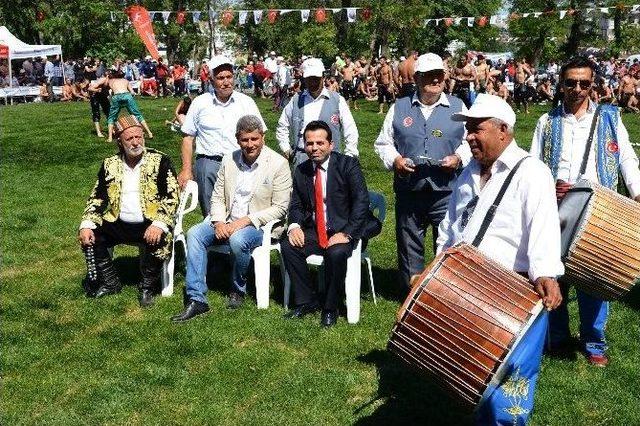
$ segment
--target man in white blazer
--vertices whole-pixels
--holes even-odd
[[[291,174],[287,160],[265,145],[262,119],[253,115],[245,115],[237,121],[236,136],[240,149],[225,156],[218,174],[211,200],[210,214],[199,224],[192,227],[187,234],[187,264],[185,310],[171,319],[175,322],[183,322],[207,312],[209,308],[206,297],[207,248],[213,244],[228,243],[230,248],[233,266],[232,283],[227,306],[232,309],[240,307],[246,295],[247,273],[251,259],[251,252],[262,243],[263,235],[262,226],[273,220],[284,221],[289,203],[292,183]],[[272,238],[278,238],[284,230],[283,226],[273,227]]]

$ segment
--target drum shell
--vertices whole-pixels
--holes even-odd
[[[495,383],[502,378],[501,366],[505,365],[509,355],[543,308],[540,298],[533,290],[529,281],[488,258],[472,246],[461,244],[441,253],[422,274],[400,310],[390,338],[388,348],[409,364],[430,374],[452,394],[472,406],[479,405],[485,397],[490,384]]]
[[[562,230],[563,260],[565,264],[565,274],[561,280],[603,300],[616,300],[628,294],[640,277],[640,204],[618,194],[598,184],[582,179],[569,191],[560,204],[559,209]]]

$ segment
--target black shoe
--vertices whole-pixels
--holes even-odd
[[[139,291],[139,296],[138,298],[140,307],[149,307],[153,305],[154,301],[154,295],[152,291],[148,289],[143,289]]]
[[[186,307],[184,311],[179,314],[172,317],[170,321],[177,322],[182,322],[187,321],[199,315],[201,315],[209,311],[209,307],[208,304],[202,302],[191,300]]]
[[[333,310],[323,310],[321,316],[321,325],[324,327],[330,327],[335,325],[337,321],[337,311]]]
[[[315,313],[319,310],[319,306],[317,302],[311,302],[304,304],[300,305],[291,311],[285,314],[285,318],[301,318],[309,314]]]
[[[244,298],[245,298],[244,294],[243,294],[236,292],[231,292],[227,300],[227,308],[230,309],[236,309],[241,307],[244,302]]]
[[[115,294],[120,293],[121,289],[121,287],[114,287],[102,285],[97,290],[94,297],[96,298],[100,298],[106,296]]]

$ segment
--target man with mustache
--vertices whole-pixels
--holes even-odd
[[[124,115],[116,122],[115,128],[120,153],[105,159],[98,174],[98,179],[88,200],[83,214],[78,237],[87,261],[88,275],[85,281],[85,290],[88,297],[98,298],[120,292],[122,287],[108,250],[118,244],[140,244],[144,247],[141,263],[142,280],[139,286],[139,302],[141,307],[151,306],[154,296],[159,289],[160,275],[163,263],[170,255],[171,245],[171,232],[178,203],[179,192],[175,171],[168,156],[158,151],[145,147],[142,125],[134,116]]]
[[[530,153],[545,162],[549,167],[556,183],[556,194],[559,201],[578,179],[587,179],[616,191],[618,186],[618,178],[621,173],[631,197],[640,203],[640,174],[638,158],[630,143],[628,133],[620,117],[619,109],[615,106],[606,104],[596,105],[590,98],[596,73],[594,62],[584,57],[576,57],[562,67],[560,75],[560,87],[563,97],[562,103],[539,119],[533,136]],[[580,318],[580,348],[592,365],[604,367],[608,364],[607,347],[604,331],[609,311],[609,303],[576,289]],[[549,351],[560,356],[574,356],[570,336],[568,311],[566,305],[568,286],[562,285],[565,303],[550,316]],[[584,174],[580,173],[592,125],[594,125],[592,147],[587,156],[587,164]]]

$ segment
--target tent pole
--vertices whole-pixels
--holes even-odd
[[[66,78],[64,70],[65,70],[64,65],[64,63],[62,51],[60,53],[60,61],[63,77],[63,84],[66,84]]]
[[[8,45],[7,47],[8,53],[7,61],[8,59],[9,78],[9,87],[12,88],[12,73],[11,54],[11,49]]]

